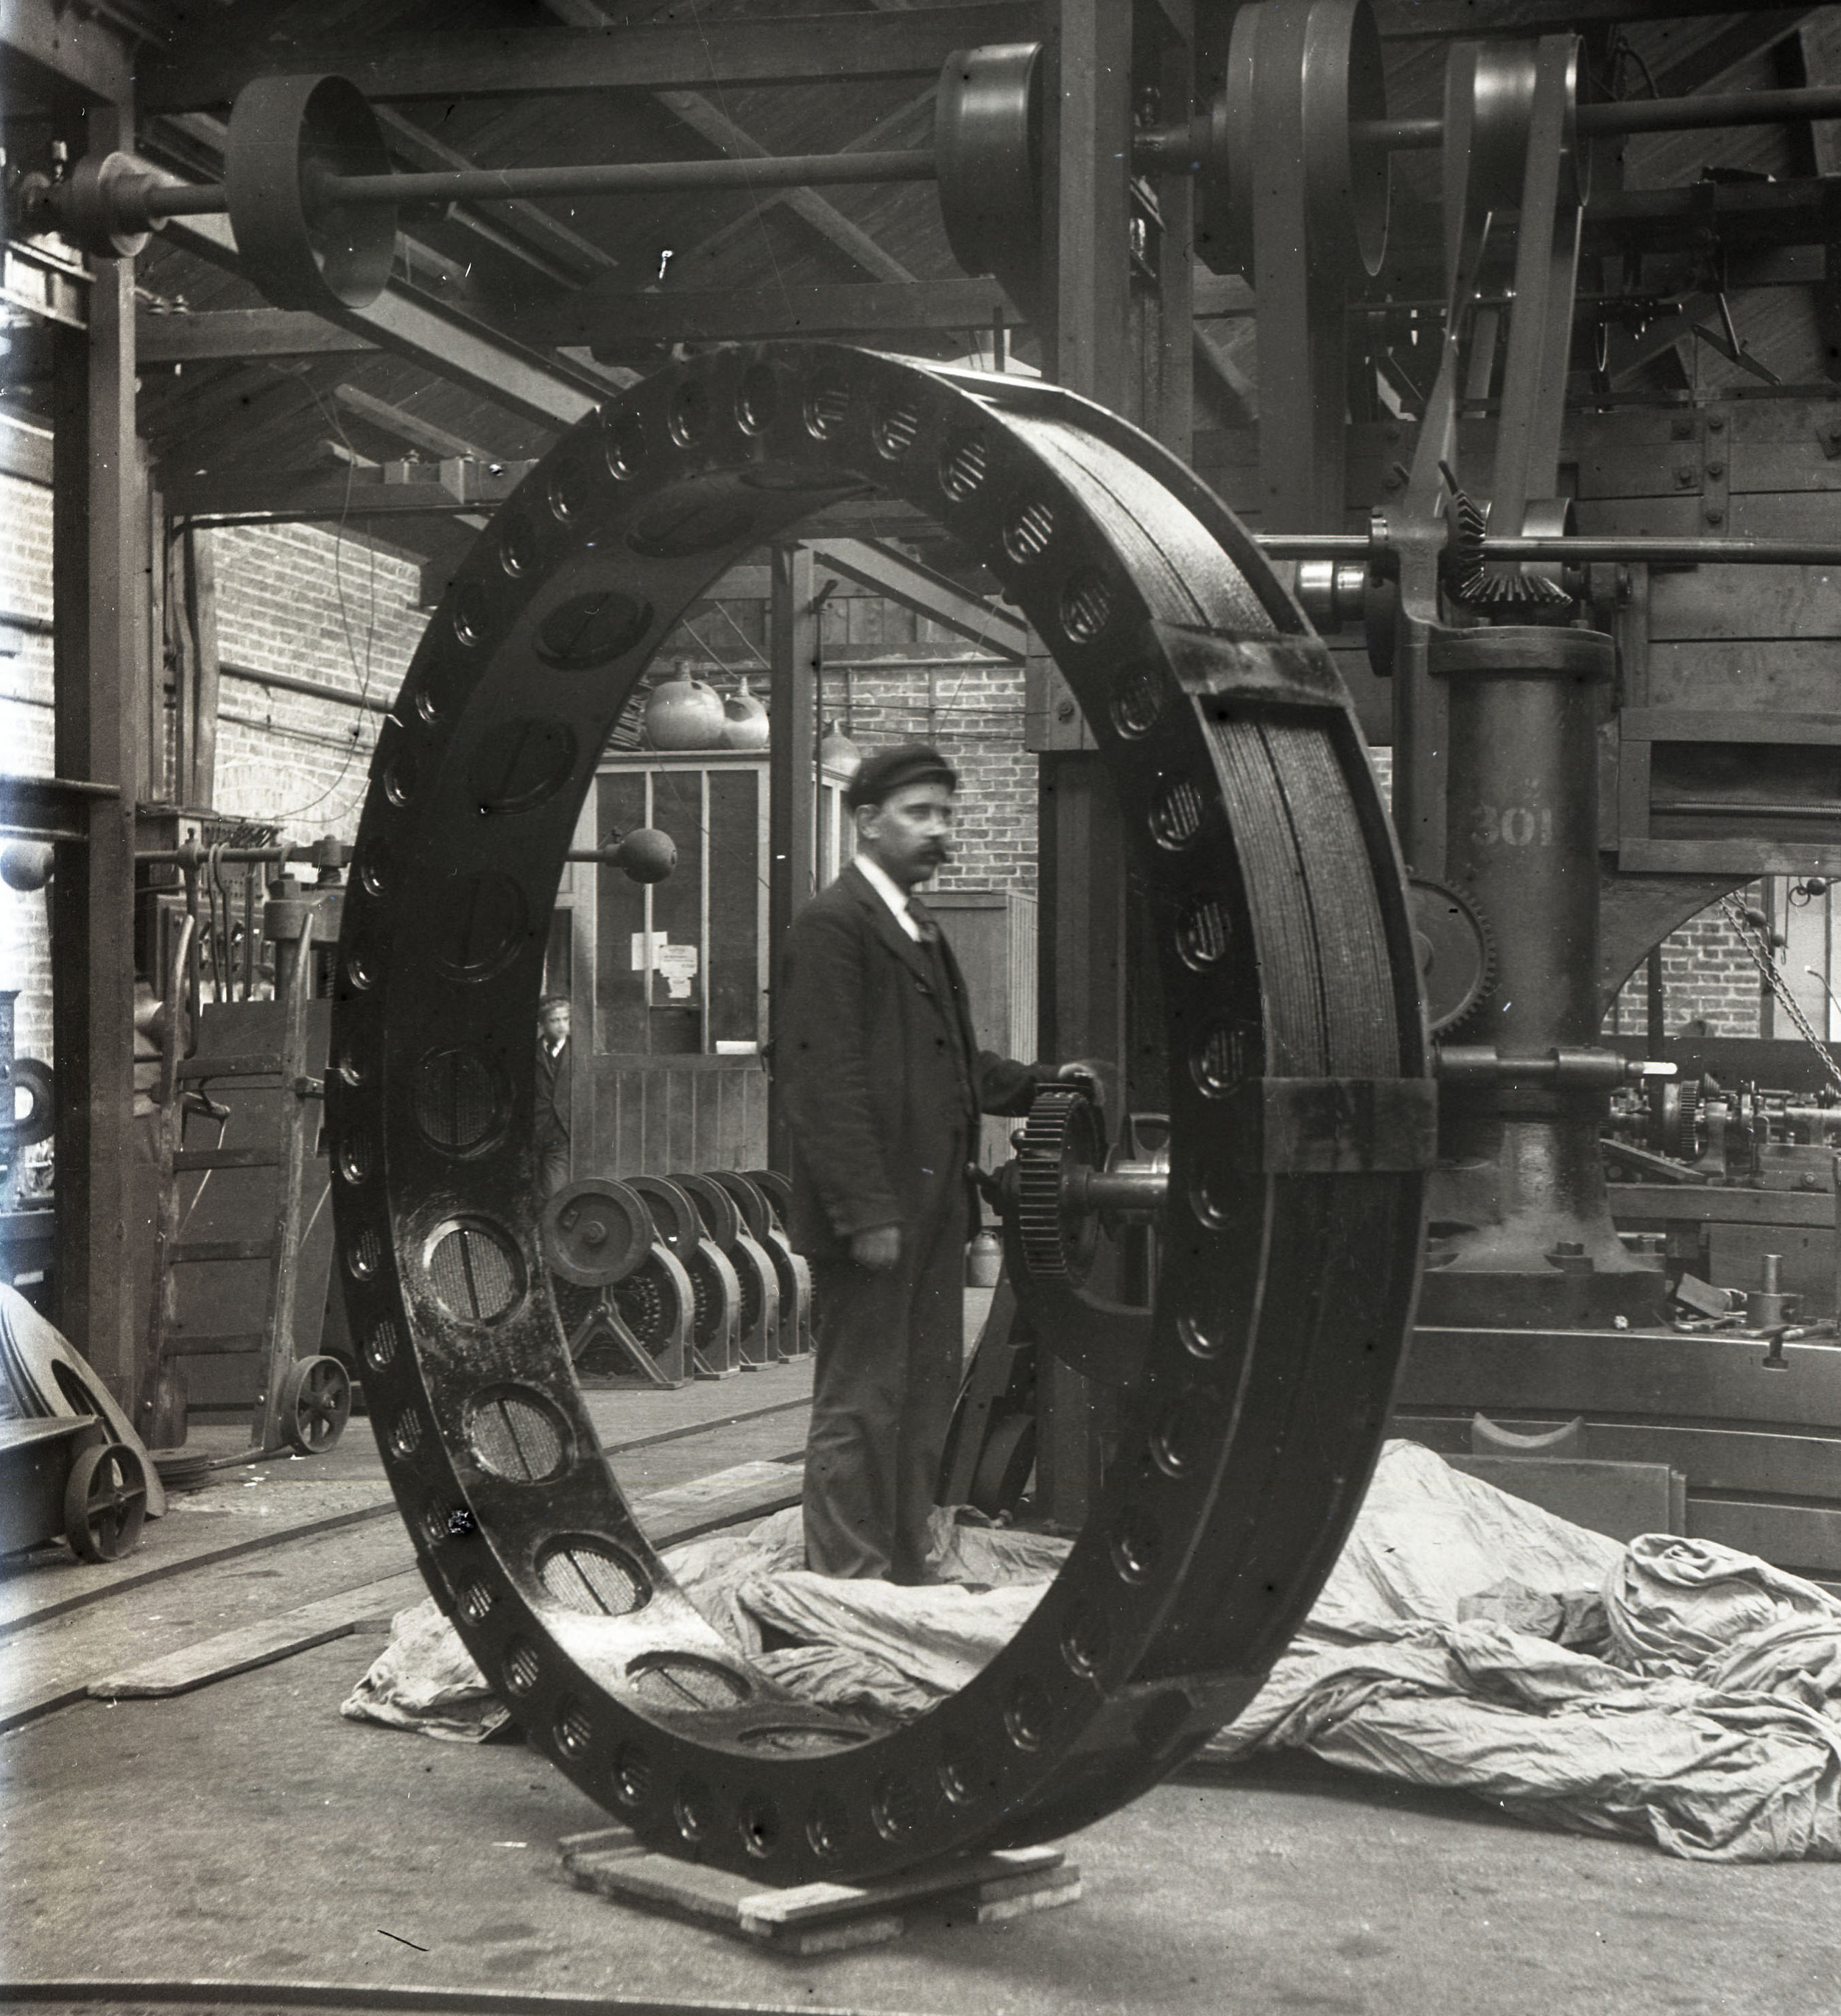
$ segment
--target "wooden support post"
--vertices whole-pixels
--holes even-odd
[[[1841,21],[1832,6],[1814,11],[1781,47],[1779,67],[1783,84],[1792,88],[1828,86],[1841,81]],[[1831,182],[1825,193],[1824,271],[1821,282],[1811,290],[1824,376],[1832,381],[1841,380],[1841,206]],[[1825,179],[1841,174],[1841,121],[1812,121],[1805,125],[1806,147],[1792,147],[1805,157],[1800,166]]]
[[[188,808],[207,811],[214,805],[220,670],[213,534],[188,523],[172,548],[172,619],[178,668],[174,787],[178,803]]]
[[[1045,96],[1045,157],[1053,171],[1045,178],[1043,373],[1066,387],[1124,412],[1129,290],[1128,190],[1132,125],[1130,97],[1132,9],[1118,0],[1062,0],[1049,36]]]
[[[164,509],[160,493],[152,481],[147,442],[137,440],[140,501],[140,588],[137,599],[141,640],[138,655],[147,675],[141,683],[143,714],[139,736],[142,771],[136,793],[143,801],[161,801],[167,797],[166,697],[163,677],[166,599]]]
[[[142,772],[140,599],[134,578],[146,544],[135,422],[134,268],[131,261],[95,261],[88,331],[54,327],[54,488],[55,763],[60,776],[119,787],[120,797],[90,801],[88,845],[62,848],[53,891],[53,1021],[56,1070],[56,1321],[118,1398],[132,1397],[138,1324],[131,1306],[128,1178],[132,1149],[133,842],[135,793]],[[121,110],[92,107],[75,152],[132,148],[131,120]]]
[[[1645,962],[1646,1054],[1652,1060],[1664,1057],[1667,1036],[1667,1000],[1663,948],[1659,943],[1650,949]]]
[[[1041,1054],[1051,1061],[1100,1057],[1114,1064],[1118,1085],[1125,1087],[1127,905],[1126,843],[1104,759],[1083,751],[1041,758],[1041,936],[1039,1021]],[[1038,1361],[1037,1503],[1052,1521],[1066,1530],[1080,1527],[1091,1507],[1099,1481],[1101,1413],[1092,1385],[1045,1349]],[[1113,1284],[1096,1278],[1094,1286],[1106,1293]]]
[[[1132,8],[1118,0],[1061,0],[1048,32],[1045,87],[1044,265],[1041,336],[1044,376],[1124,413],[1130,358],[1129,165],[1131,139]],[[1045,760],[1038,801],[1043,926],[1040,952],[1042,1054],[1051,1059],[1097,1055],[1123,1067],[1124,1033],[1118,980],[1124,945],[1122,912],[1107,901],[1106,859],[1118,865],[1120,836],[1098,756],[1083,754]],[[1098,1477],[1098,1422],[1090,1384],[1045,1352],[1039,1363],[1038,1503],[1052,1521],[1071,1530],[1084,1521]]]
[[[1186,463],[1193,459],[1195,344],[1193,221],[1195,206],[1193,178],[1185,174],[1161,177],[1157,185],[1157,200],[1163,228],[1159,258],[1156,406],[1150,423],[1158,438]],[[1173,38],[1160,59],[1160,88],[1163,116],[1173,120],[1185,116],[1193,95],[1194,56],[1188,41]]]
[[[770,1024],[778,1024],[775,1004],[780,959],[791,923],[816,891],[818,612],[814,606],[814,570],[809,548],[778,545],[771,550],[769,622],[771,667],[769,784],[769,884]],[[789,1145],[782,1100],[777,1088],[770,1086],[768,1107],[769,1160],[773,1168],[789,1168]]]

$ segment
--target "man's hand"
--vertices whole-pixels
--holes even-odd
[[[894,1224],[865,1229],[852,1236],[850,1244],[850,1256],[854,1264],[876,1273],[892,1270],[899,1262],[901,1247],[901,1230],[899,1225]]]
[[[1113,1104],[1110,1092],[1113,1071],[1109,1064],[1099,1059],[1080,1059],[1063,1064],[1055,1072],[1056,1081],[1071,1083],[1103,1111]]]

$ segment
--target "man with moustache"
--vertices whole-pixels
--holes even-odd
[[[792,1139],[791,1243],[811,1260],[817,1322],[814,1395],[803,1494],[807,1565],[827,1575],[915,1583],[937,1579],[928,1566],[929,1518],[962,1366],[964,1250],[973,1222],[969,1179],[980,1112],[1026,1112],[1045,1071],[976,1049],[965,985],[949,945],[913,891],[950,859],[956,772],[936,749],[917,743],[868,758],[845,794],[859,841],[855,860],[798,916],[788,934],[773,1058]]]

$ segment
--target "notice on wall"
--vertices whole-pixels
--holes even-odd
[[[665,981],[668,997],[675,1000],[689,1000],[699,965],[699,949],[695,945],[672,943],[664,934],[637,932],[631,934],[631,968],[636,972],[645,971],[649,966]]]
[[[671,999],[688,1000],[691,996],[692,983],[699,970],[699,949],[695,945],[661,942],[655,949],[654,969],[665,979]]]

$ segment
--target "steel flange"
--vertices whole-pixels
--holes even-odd
[[[1421,1244],[1422,1166],[1369,1142],[1360,1118],[1429,1093],[1411,932],[1399,864],[1352,710],[1328,658],[1235,519],[1176,458],[1114,416],[1052,386],[822,346],[780,345],[708,355],[650,379],[565,436],[484,532],[426,632],[376,751],[340,937],[328,1093],[340,1265],[385,1464],[430,1586],[536,1746],[651,1845],[778,1882],[886,1871],[963,1848],[1052,1838],[1134,1797],[1243,1706],[1307,1611],[1366,1487],[1404,1346]],[[873,1739],[758,1673],[678,1593],[611,1477],[571,1371],[541,1265],[529,1052],[552,895],[599,751],[645,664],[689,604],[747,550],[786,536],[830,498],[886,492],[928,511],[1002,583],[1072,682],[1108,765],[1159,947],[1171,1067],[1170,1174],[1155,1315],[1142,1371],[1120,1397],[1120,1457],[1063,1571],[1007,1648],[964,1690],[914,1723]],[[1299,1115],[1340,1113],[1334,1139],[1311,1137]],[[443,1254],[466,1238],[470,1288]]]

